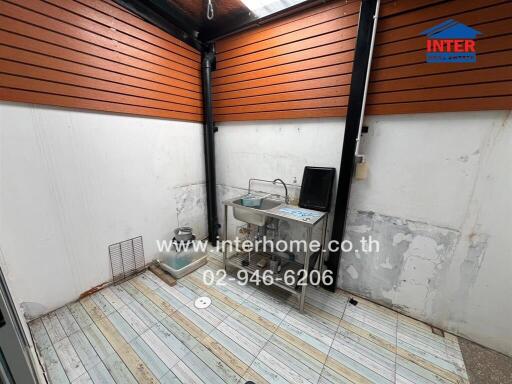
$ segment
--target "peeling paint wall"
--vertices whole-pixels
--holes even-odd
[[[512,356],[512,303],[509,298],[512,294],[512,247],[509,241],[512,223],[512,120],[509,111],[449,113],[369,117],[365,123],[371,128],[361,141],[361,152],[367,156],[369,167],[368,180],[353,182],[346,238],[357,241],[365,234],[379,240],[381,248],[378,254],[346,253],[342,259],[339,272],[339,287],[366,297],[436,326],[456,333]],[[333,166],[339,169],[345,120],[339,119],[221,124],[217,139],[217,163],[219,188],[228,192],[219,194],[219,199],[233,196],[246,189],[247,180],[252,177],[268,179],[279,177],[287,182],[300,184],[304,165]]]
[[[206,190],[206,183],[199,183],[175,187],[174,190],[175,200],[177,215],[177,226],[183,227],[184,226],[193,228],[196,239],[202,239],[207,237],[208,233],[206,211],[207,213]]]
[[[179,225],[192,225],[200,235],[205,232],[206,218],[204,207],[204,166],[202,124],[149,118],[70,110],[10,103],[0,103],[0,262],[15,297],[28,317],[35,317],[76,299],[80,293],[111,279],[110,263],[107,248],[109,244],[139,235],[143,235],[146,261],[150,261],[157,256],[156,239],[170,239],[172,230]]]
[[[353,211],[349,215],[345,237],[358,245],[362,236],[379,242],[380,247],[379,252],[367,253],[353,251],[345,253],[341,260],[340,277],[342,287],[347,290],[360,293],[367,297],[409,313],[425,318],[432,310],[442,272],[447,268],[459,237],[459,232],[451,229],[433,226],[429,224],[381,215],[373,212]]]

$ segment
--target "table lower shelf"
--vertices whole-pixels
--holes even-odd
[[[271,269],[267,267],[261,268],[256,265],[262,257],[270,258],[270,255],[263,253],[251,253],[249,261],[249,265],[242,265],[242,261],[248,259],[248,253],[238,253],[226,259],[226,265],[242,270],[246,270],[250,276],[255,273],[259,273],[262,282],[266,282],[262,275],[266,271]],[[297,272],[302,269],[304,269],[304,265],[293,261],[283,261],[281,272],[272,274],[272,278],[266,281],[270,283],[298,296],[302,293],[297,289],[302,287],[296,285],[297,278],[294,278],[294,284],[288,284],[285,280],[285,273],[290,270],[297,276]]]

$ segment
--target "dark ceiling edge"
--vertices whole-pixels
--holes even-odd
[[[112,0],[117,4],[137,15],[146,21],[154,25],[182,41],[202,52],[205,49],[203,43],[196,37],[197,33],[196,31],[190,29],[191,23],[187,21],[190,19],[178,9],[174,7],[172,15],[168,14],[164,16],[158,12],[151,6],[152,2],[148,1],[128,0]]]
[[[233,28],[217,29],[215,34],[211,33],[207,34],[207,30],[200,33],[199,38],[204,42],[213,42],[218,40],[249,29],[262,26],[263,25],[281,18],[289,16],[314,7],[323,4],[334,1],[335,0],[308,0],[303,2],[262,18],[258,18],[249,15],[245,19],[240,17],[240,15],[235,15],[232,19],[226,20],[226,24],[235,25]]]
[[[309,0],[262,18],[257,18],[249,12],[242,14],[238,13],[222,22],[226,28],[204,28],[199,32],[192,29],[194,24],[186,14],[178,7],[172,7],[172,12],[165,12],[160,0],[145,1],[137,0],[112,0],[117,4],[137,15],[146,21],[154,25],[203,53],[206,44],[237,33],[253,28],[258,27],[281,18],[289,16],[314,7],[335,0]],[[171,7],[171,4],[166,2],[167,7]]]

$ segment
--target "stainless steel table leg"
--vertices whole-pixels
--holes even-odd
[[[323,220],[322,237],[321,242],[322,240],[321,252],[319,258],[319,264],[320,262],[319,268],[320,276],[322,277],[323,272],[324,268],[324,261],[326,246],[326,237],[328,222],[328,214],[326,214]]]
[[[310,245],[312,238],[312,227],[309,227],[307,231],[307,237],[306,242],[307,246],[305,258],[304,263],[304,267],[306,275],[305,284],[302,286],[301,291],[299,306],[299,308],[300,312],[304,312],[304,306],[306,294],[306,291],[309,280],[309,262],[311,254]]]
[[[227,270],[227,246],[228,226],[228,207],[226,204],[224,207],[224,238],[223,240],[224,242],[222,246],[223,248],[223,256],[224,268],[226,272]]]

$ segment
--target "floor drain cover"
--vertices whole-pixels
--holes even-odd
[[[209,307],[211,303],[211,299],[208,297],[200,297],[195,300],[195,307],[199,309],[203,309]]]

